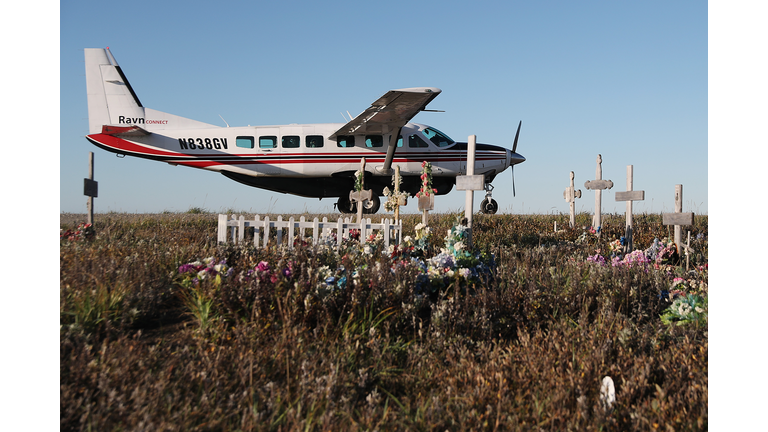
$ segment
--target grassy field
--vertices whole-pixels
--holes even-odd
[[[430,232],[418,225],[422,215],[404,215],[405,243],[389,249],[374,237],[364,247],[355,238],[345,241],[341,250],[326,245],[312,246],[297,238],[295,249],[255,249],[249,245],[219,245],[216,241],[216,215],[203,212],[153,215],[98,214],[93,229],[77,231],[84,215],[61,214],[60,271],[60,430],[284,430],[706,430],[708,426],[708,338],[707,323],[708,217],[699,215],[690,230],[692,251],[685,257],[672,256],[663,239],[673,236],[658,214],[635,215],[635,254],[620,256],[616,242],[624,233],[624,215],[605,215],[600,237],[590,231],[591,214],[577,214],[577,229],[568,228],[568,215],[476,215],[474,249],[468,250],[455,214],[430,214]],[[615,400],[609,403],[601,393],[601,382],[608,375],[615,385]]]

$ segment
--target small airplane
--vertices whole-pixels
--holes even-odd
[[[441,93],[441,89],[428,87],[391,90],[378,99],[366,110],[346,123],[318,124],[295,124],[274,126],[222,127],[162,112],[143,106],[108,47],[85,50],[85,60],[89,125],[88,140],[96,146],[121,156],[127,155],[218,172],[235,181],[261,189],[313,198],[337,197],[336,207],[343,213],[356,213],[356,205],[349,198],[362,157],[367,161],[363,184],[372,191],[372,198],[363,204],[365,214],[378,212],[384,188],[392,185],[393,164],[400,166],[402,182],[400,189],[414,197],[421,187],[422,161],[432,163],[433,185],[437,195],[448,194],[455,184],[457,176],[466,174],[467,143],[457,142],[433,127],[409,121]],[[483,213],[495,214],[498,206],[492,195],[492,182],[499,173],[526,160],[516,150],[520,129],[520,121],[512,149],[477,143],[475,174],[484,174],[486,196],[479,207]]]

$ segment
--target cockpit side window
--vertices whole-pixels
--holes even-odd
[[[454,141],[446,135],[438,130],[431,127],[427,127],[423,132],[426,137],[436,145],[439,147],[447,147],[453,145]]]

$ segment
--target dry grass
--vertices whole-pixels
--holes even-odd
[[[686,275],[679,267],[640,269],[594,265],[585,260],[623,231],[623,216],[606,216],[602,238],[575,243],[584,231],[567,229],[567,216],[479,216],[475,219],[477,247],[496,256],[493,277],[467,282],[454,278],[427,294],[417,284],[420,268],[377,254],[365,255],[352,245],[338,254],[326,248],[304,247],[291,251],[216,244],[216,215],[205,214],[137,215],[97,215],[96,238],[90,241],[62,241],[60,251],[61,346],[60,350],[61,430],[652,430],[707,430],[708,341],[706,323],[665,326],[658,317],[670,303],[659,297],[676,276],[706,282],[706,271]],[[180,265],[213,256],[233,270],[217,284],[211,277],[195,285],[178,273]],[[653,239],[669,235],[658,214],[636,216],[635,247],[647,248]],[[700,217],[691,229],[693,268],[707,264],[707,217]],[[346,288],[325,291],[321,274],[326,266],[332,270],[345,268]],[[617,402],[607,411],[600,402],[600,382],[608,375],[615,381]],[[435,215],[430,220],[438,244],[457,215]],[[72,228],[83,219],[75,215],[61,215],[61,228]],[[404,223],[407,234],[420,220],[420,215],[406,215]],[[252,272],[262,260],[270,265],[270,272]],[[576,225],[588,225],[589,215],[579,215]],[[561,232],[552,232],[555,220]]]

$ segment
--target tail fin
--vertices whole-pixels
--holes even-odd
[[[89,120],[89,129],[91,134],[101,132],[103,125],[122,125],[140,123],[144,123],[145,110],[108,48],[106,49],[85,49],[86,81],[87,89]]]
[[[214,128],[219,127],[213,125],[143,107],[136,94],[109,49],[98,49],[87,48],[85,54],[86,80],[90,134],[101,133],[103,126],[107,125],[124,127],[139,126],[150,131],[155,130],[182,128]]]

